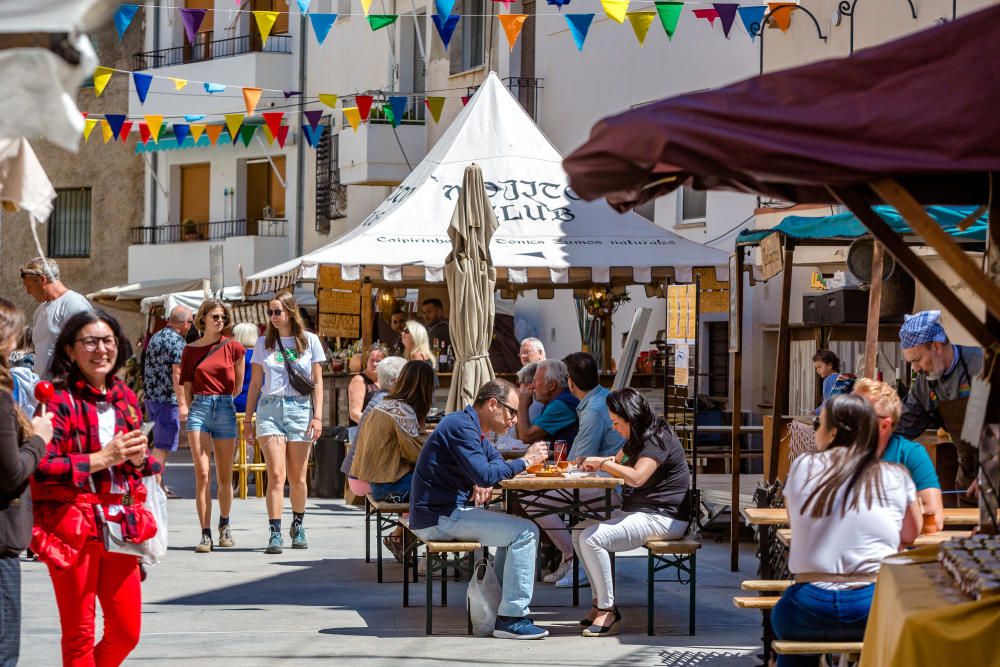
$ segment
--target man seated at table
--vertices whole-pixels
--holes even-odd
[[[533,401],[545,402],[545,407],[539,417],[529,424],[527,420],[517,423],[517,438],[527,445],[544,439],[553,443],[562,439],[571,448],[578,430],[579,424],[576,409],[580,401],[568,390],[568,372],[565,362],[547,359],[538,362],[531,390],[518,389],[518,410],[523,414],[529,414]]]
[[[909,440],[894,432],[899,422],[902,411],[902,402],[894,388],[881,381],[865,378],[857,381],[854,386],[853,393],[863,396],[874,406],[878,417],[879,441],[878,450],[881,460],[903,465],[909,471],[917,490],[917,495],[922,505],[925,524],[929,519],[928,515],[933,514],[937,532],[942,530],[944,524],[941,486],[933,464],[927,451],[921,444]]]
[[[493,379],[481,387],[472,406],[446,416],[426,441],[415,466],[410,501],[410,527],[422,540],[473,540],[489,547],[497,547],[495,569],[502,586],[502,595],[494,630],[494,637],[516,639],[539,639],[548,635],[548,631],[538,628],[528,616],[528,606],[532,596],[536,555],[539,535],[537,526],[525,519],[478,508],[489,501],[493,486],[522,472],[530,465],[543,462],[547,457],[547,449],[541,442],[531,446],[522,458],[507,462],[484,435],[489,432],[502,433],[517,419],[517,391],[513,385],[503,379]]]
[[[523,390],[529,393],[533,391],[534,380],[537,369],[538,361],[526,363],[517,373],[517,384],[519,391]],[[541,413],[546,404],[541,401],[533,400],[527,415],[529,423],[533,422]],[[511,436],[516,437],[516,425]]]

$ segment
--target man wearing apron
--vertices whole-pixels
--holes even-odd
[[[960,438],[973,377],[980,375],[983,367],[983,351],[979,348],[950,344],[940,321],[940,311],[923,311],[905,319],[900,331],[902,354],[917,374],[903,407],[903,413],[895,433],[914,440],[928,428],[943,428],[947,430],[956,448],[959,468],[956,477],[956,490],[966,489],[967,493],[959,495],[960,505],[976,506],[976,476],[978,469],[978,449]]]

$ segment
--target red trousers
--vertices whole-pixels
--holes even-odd
[[[49,567],[60,617],[62,636],[61,646],[64,667],[118,667],[138,643],[140,637],[141,617],[141,591],[140,574],[136,557],[120,554],[108,553],[100,542],[88,540],[75,565],[62,571]],[[98,599],[104,616],[104,628],[102,640],[95,646],[95,612]]]

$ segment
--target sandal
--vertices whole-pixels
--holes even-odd
[[[583,631],[583,637],[596,637],[616,635],[620,632],[622,618],[616,606],[613,610],[598,609],[603,612],[613,611],[612,623],[608,626],[600,625],[592,625]]]
[[[397,562],[402,563],[403,561],[403,542],[402,537],[389,535],[383,538],[382,544],[393,556]]]

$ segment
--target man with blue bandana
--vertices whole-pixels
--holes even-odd
[[[973,378],[981,374],[983,366],[983,351],[979,348],[951,344],[940,322],[941,311],[924,311],[906,318],[900,330],[900,339],[903,356],[917,374],[903,407],[903,413],[896,432],[906,438],[914,439],[929,428],[945,428],[956,446],[959,467],[956,477],[956,489],[966,489],[966,494],[958,496],[961,504],[976,505],[978,458],[977,443],[963,442],[960,437]]]

